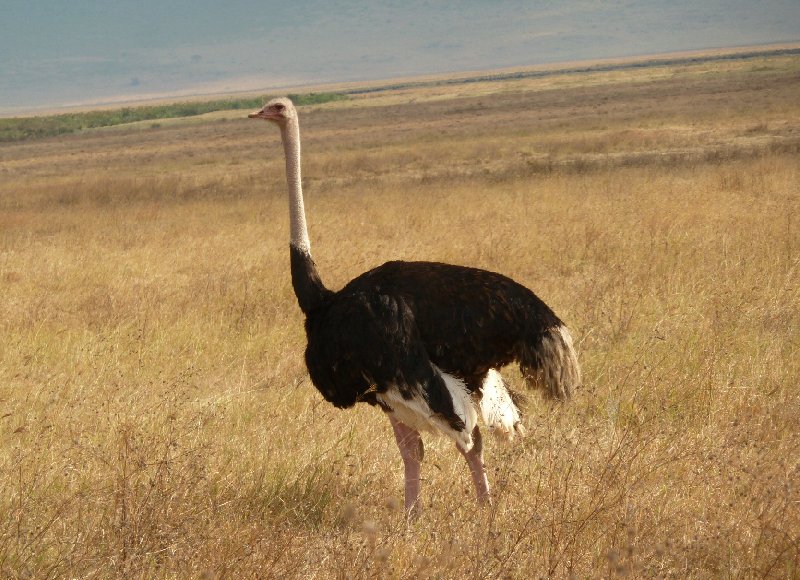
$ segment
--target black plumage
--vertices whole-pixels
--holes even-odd
[[[307,348],[306,361],[312,381],[328,401],[343,409],[361,401],[376,404],[375,395],[396,386],[407,396],[421,395],[435,413],[442,415],[456,429],[463,429],[463,422],[454,412],[451,399],[440,376],[431,365],[464,381],[470,392],[478,392],[489,369],[502,367],[516,360],[522,364],[524,373],[534,375],[541,363],[536,357],[526,358],[526,352],[536,352],[547,332],[564,324],[551,309],[528,288],[501,274],[480,269],[433,262],[391,261],[360,275],[336,293],[324,288],[311,257],[291,246],[293,281],[301,308],[306,315]]]

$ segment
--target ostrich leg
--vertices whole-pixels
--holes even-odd
[[[479,504],[484,505],[491,505],[492,503],[486,472],[483,460],[483,454],[482,437],[477,425],[473,431],[473,447],[468,451],[463,450],[459,445],[455,445],[459,451],[465,458],[469,466],[476,491]]]
[[[404,465],[405,475],[405,510],[408,517],[412,518],[419,513],[418,501],[420,492],[420,486],[421,462],[423,458],[424,448],[419,432],[409,427],[389,414],[389,419],[391,423]]]

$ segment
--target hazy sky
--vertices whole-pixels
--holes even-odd
[[[481,69],[551,62],[647,54],[670,51],[800,40],[800,0],[565,0],[561,1],[477,0],[448,1],[416,0],[357,2],[353,0],[136,0],[2,0],[0,14],[0,112],[29,107],[103,102],[121,95],[137,96],[263,88],[310,82],[372,79],[414,74]]]

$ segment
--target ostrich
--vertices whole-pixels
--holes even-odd
[[[359,401],[379,407],[388,416],[405,467],[405,512],[410,518],[418,513],[421,464],[424,452],[420,431],[437,432],[451,438],[468,463],[479,504],[492,503],[484,464],[482,438],[477,423],[479,412],[488,429],[508,440],[523,432],[519,411],[497,369],[517,360],[527,383],[543,388],[548,397],[566,400],[580,383],[580,369],[568,329],[549,307],[530,290],[501,274],[474,268],[431,262],[390,261],[358,276],[337,292],[329,290],[322,282],[311,254],[301,184],[300,132],[297,111],[289,98],[276,98],[248,117],[273,121],[280,130],[284,149],[289,198],[291,279],[300,308],[304,314],[307,343],[305,359],[312,382],[326,400],[339,408],[349,408]]]

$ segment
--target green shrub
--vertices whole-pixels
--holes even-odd
[[[35,117],[0,118],[0,142],[10,142],[51,137],[94,128],[112,126],[140,121],[196,116],[215,111],[247,109],[260,107],[268,97],[256,97],[254,98],[216,100],[201,102],[184,102],[162,105],[129,107],[113,110],[94,111]],[[310,93],[289,95],[293,102],[298,106],[323,103],[346,99],[347,95],[336,93]]]

